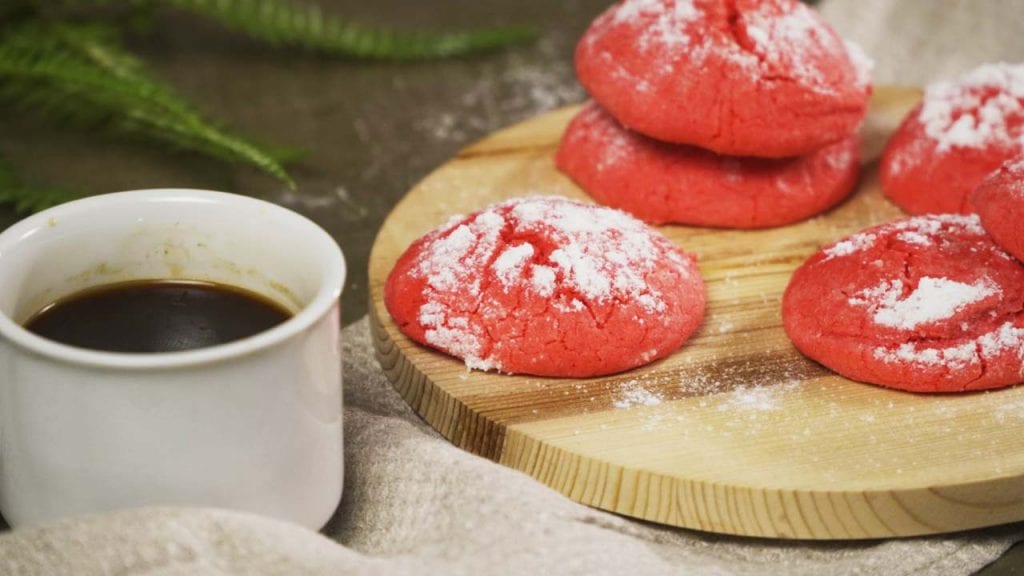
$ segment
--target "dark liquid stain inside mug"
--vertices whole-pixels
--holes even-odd
[[[226,343],[254,335],[280,324],[293,315],[284,307],[258,294],[236,287],[205,282],[155,280],[119,283],[89,289],[69,296],[43,308],[25,323],[25,328],[34,333],[57,342],[79,347],[112,352],[141,353],[184,351]]]

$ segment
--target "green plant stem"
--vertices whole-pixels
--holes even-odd
[[[403,33],[346,22],[325,14],[315,5],[301,5],[283,0],[163,0],[166,4],[206,16],[229,28],[272,45],[296,47],[328,55],[390,60],[414,60],[433,59],[471,54],[533,39],[536,35],[533,30],[523,27],[509,27],[450,33]]]

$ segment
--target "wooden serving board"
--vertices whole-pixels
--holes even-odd
[[[705,321],[693,339],[668,359],[626,373],[594,379],[554,379],[469,372],[460,361],[418,345],[399,332],[383,305],[382,286],[396,259],[413,240],[456,215],[516,196],[547,194],[587,199],[554,165],[553,156],[563,130],[577,107],[552,112],[499,132],[466,149],[418,184],[396,207],[382,227],[370,257],[371,315],[379,361],[397,390],[426,421],[457,446],[526,473],[579,502],[621,514],[670,525],[731,534],[782,538],[845,539],[903,536],[962,530],[1024,519],[1024,386],[994,392],[952,396],[915,395],[847,381],[797,353],[781,327],[780,299],[792,271],[822,245],[870,225],[899,217],[901,213],[881,196],[873,163],[868,165],[856,196],[827,214],[793,226],[761,231],[732,231],[673,226],[660,229],[683,249],[698,255],[710,298]],[[916,89],[879,88],[864,132],[868,158],[876,157],[882,141],[920,96]]]

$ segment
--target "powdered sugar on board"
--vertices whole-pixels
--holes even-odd
[[[552,304],[557,312],[579,311],[594,303],[633,302],[649,315],[664,312],[666,305],[660,292],[649,285],[645,277],[661,266],[671,266],[683,277],[690,277],[690,263],[685,256],[645,224],[623,212],[552,197],[535,197],[498,203],[465,218],[456,217],[428,240],[412,273],[426,281],[418,318],[429,344],[463,358],[471,369],[503,369],[494,358],[487,357],[484,344],[490,338],[475,316],[488,308],[469,304],[459,309],[445,299],[455,291],[466,295],[470,301],[481,296],[486,286],[496,281],[506,293],[516,290],[546,298],[556,293],[574,295],[567,301]]]
[[[984,65],[953,81],[934,84],[926,90],[919,117],[926,135],[937,143],[937,151],[944,152],[954,148],[981,149],[996,146],[1024,148],[1024,65],[999,63]]]
[[[789,409],[793,396],[810,385],[806,380],[813,374],[798,371],[780,374],[766,370],[763,365],[717,367],[712,371],[702,369],[682,371],[676,375],[644,376],[609,384],[613,410],[634,412],[633,418],[641,422],[643,431],[674,429],[684,432],[686,428],[707,420],[690,412],[719,413],[714,419],[723,427],[721,433],[728,435],[741,431],[753,435],[763,431],[770,421]],[[586,384],[578,384],[576,390],[587,390]]]
[[[717,406],[717,410],[723,412],[771,412],[781,410],[784,396],[789,392],[798,389],[802,383],[794,380],[774,385],[744,385],[738,386],[723,396],[723,402]]]
[[[659,405],[663,402],[663,397],[661,393],[652,389],[646,388],[641,380],[629,380],[621,384],[619,393],[613,403],[613,406],[618,409],[626,409],[638,406],[652,406]]]
[[[685,439],[692,433],[711,433],[720,438],[739,436],[746,437],[757,437],[769,430],[782,418],[796,408],[800,397],[812,385],[795,379],[772,383],[729,385],[727,390],[700,396],[696,401],[669,402],[670,398],[661,392],[654,392],[631,385],[614,406],[618,410],[634,410],[633,418],[641,423],[640,429],[645,432],[663,432],[670,430]],[[836,418],[835,426],[843,423]],[[804,434],[810,434],[811,430],[805,429]]]

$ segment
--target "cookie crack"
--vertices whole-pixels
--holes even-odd
[[[742,14],[737,5],[737,0],[728,0],[725,2],[726,14],[726,32],[735,45],[741,50],[758,58],[759,62],[763,62],[765,55],[758,50],[756,44],[750,37],[746,30],[747,26]]]

